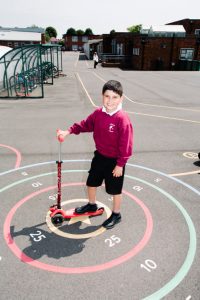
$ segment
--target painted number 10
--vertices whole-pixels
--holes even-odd
[[[140,265],[142,269],[143,267],[146,271],[150,272],[155,269],[157,268],[157,266],[155,262],[153,260],[147,259],[146,261],[145,259],[145,264],[142,264]]]

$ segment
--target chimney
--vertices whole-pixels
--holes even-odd
[[[44,44],[46,43],[45,37],[45,33],[41,33],[41,43]]]

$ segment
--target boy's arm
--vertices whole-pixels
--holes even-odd
[[[131,157],[132,153],[133,145],[133,128],[131,123],[128,119],[128,123],[127,120],[123,125],[122,123],[120,127],[119,142],[119,155],[117,161],[117,165],[118,167],[122,167],[126,164],[127,160]]]
[[[123,172],[123,167],[121,167],[116,165],[113,171],[112,172],[112,173],[114,177],[118,177],[122,176]]]
[[[94,111],[92,114],[87,117],[87,119],[83,120],[79,123],[74,123],[69,129],[65,130],[57,130],[57,137],[59,140],[59,136],[63,136],[63,139],[67,136],[71,134],[75,134],[77,135],[81,133],[82,132],[93,132],[94,127],[94,123],[95,113]]]
[[[58,129],[57,132],[57,140],[58,138],[59,142],[63,142],[66,136],[70,134],[69,130],[66,130],[64,131],[60,129]]]

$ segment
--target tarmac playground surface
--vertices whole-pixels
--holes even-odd
[[[68,76],[55,79],[53,86],[45,86],[45,99],[0,100],[0,126],[1,130],[0,149],[0,205],[0,286],[1,300],[8,299],[116,299],[136,300],[145,299],[175,299],[196,300],[200,299],[200,179],[200,164],[197,154],[200,150],[200,72],[149,72],[127,71],[99,66],[94,70],[92,61],[86,61],[81,53],[63,53],[63,72]],[[109,216],[112,206],[112,198],[105,193],[103,185],[98,191],[97,202],[106,208],[102,216],[67,221],[59,228],[54,227],[48,216],[48,208],[55,202],[57,189],[56,161],[58,157],[58,144],[56,138],[56,128],[65,129],[75,122],[82,120],[97,107],[101,105],[101,90],[104,82],[111,79],[121,80],[125,96],[123,107],[128,113],[133,124],[135,137],[133,157],[128,161],[124,186],[122,209],[122,222],[109,231],[101,227],[102,222]],[[67,209],[85,203],[86,195],[85,181],[94,149],[92,134],[82,134],[69,136],[62,145],[62,192],[63,208]]]

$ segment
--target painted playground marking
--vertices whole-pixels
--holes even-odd
[[[29,200],[43,193],[56,188],[56,186],[51,186],[35,192],[27,196],[19,201],[10,211],[7,216],[6,220],[4,224],[4,237],[8,246],[11,250],[20,260],[33,266],[41,269],[54,272],[65,273],[84,273],[101,271],[107,269],[111,268],[124,262],[128,260],[134,256],[142,250],[148,242],[151,236],[153,227],[153,221],[150,213],[148,209],[138,198],[127,192],[123,190],[123,192],[137,203],[142,209],[146,217],[146,228],[143,236],[136,246],[135,246],[129,251],[126,254],[108,262],[98,265],[87,267],[81,267],[69,268],[56,266],[47,264],[37,261],[26,255],[19,249],[12,237],[10,233],[11,222],[14,215],[18,208],[19,208],[25,203]],[[83,183],[72,183],[68,184],[64,184],[61,186],[72,186],[83,185]]]
[[[50,213],[52,212],[48,212],[46,217],[46,221],[47,225],[52,232],[60,236],[73,239],[82,239],[94,237],[105,232],[106,230],[105,228],[101,226],[100,228],[92,232],[85,234],[71,234],[67,232],[64,232],[62,231],[51,222]],[[83,202],[88,202],[88,200],[86,199],[71,199],[63,202],[62,203],[62,207],[66,204],[72,203]],[[104,207],[107,217],[107,218],[110,216],[111,212],[111,210],[106,206],[102,203],[98,201],[95,202],[100,206],[98,207]],[[73,220],[79,218],[80,218],[80,216],[76,218],[71,218],[71,220]],[[86,185],[82,183],[78,185]],[[87,219],[89,219],[88,216]],[[64,186],[63,184],[62,187]],[[67,186],[69,186],[68,184]]]
[[[7,145],[1,144],[0,143],[0,147],[8,148],[9,149],[15,153],[16,155],[16,157],[15,168],[19,168],[19,167],[21,163],[21,154],[17,149]]]
[[[165,296],[177,286],[184,278],[187,274],[190,269],[194,259],[196,251],[196,232],[192,221],[186,210],[183,207],[175,198],[165,191],[158,187],[150,183],[138,178],[132,176],[126,175],[126,177],[143,183],[153,188],[168,198],[178,209],[182,214],[185,220],[188,227],[189,233],[189,246],[187,254],[184,262],[181,267],[172,279],[160,289],[154,293],[149,296],[144,299],[149,300],[159,299]],[[51,266],[51,270],[49,270],[49,265],[44,264],[37,261],[34,261],[23,253],[21,251],[17,246],[13,240],[10,234],[10,229],[9,224],[11,224],[12,216],[21,204],[17,203],[7,217],[4,226],[4,237],[9,247],[12,245],[12,251],[15,251],[18,258],[26,260],[26,262],[39,268],[50,271],[55,272],[68,273],[85,273],[89,271],[96,272],[98,267],[98,271],[106,269],[99,266],[94,266],[95,269],[88,269],[88,267],[78,268],[67,268],[55,266]],[[137,165],[131,164],[127,164],[128,166],[141,169],[147,171],[163,176],[185,187],[199,196],[200,196],[200,192],[191,186],[180,180],[176,178],[170,176],[164,173],[152,169]],[[48,176],[57,172],[53,172],[49,173],[46,173],[20,180],[4,187],[0,191],[2,192],[20,184],[39,177]],[[116,260],[112,263],[106,263],[106,267],[107,269],[117,265]],[[86,172],[89,170],[65,170],[64,173],[74,172]],[[47,162],[33,165],[27,167],[35,167],[48,164],[54,162]],[[88,161],[89,160],[69,160],[66,162],[76,162],[76,163]],[[124,257],[121,262],[121,263],[127,260],[127,257]],[[16,172],[16,169],[8,171],[11,172]],[[18,170],[27,168],[25,167],[19,168]],[[33,194],[37,195],[38,191]],[[12,244],[10,242],[10,241],[14,243]]]

